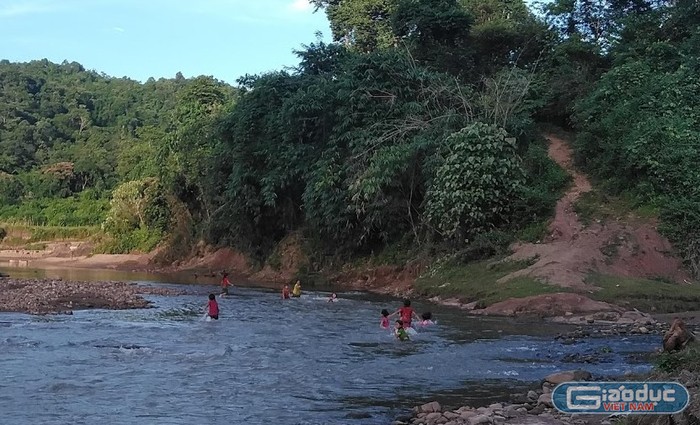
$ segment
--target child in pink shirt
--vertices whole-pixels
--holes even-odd
[[[381,312],[382,317],[380,323],[380,327],[384,329],[388,329],[389,327],[389,314],[388,310],[384,309]]]
[[[217,304],[216,298],[214,294],[209,294],[209,299],[207,307],[207,315],[213,320],[218,320],[219,311],[218,302]]]

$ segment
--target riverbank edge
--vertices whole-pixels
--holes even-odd
[[[488,406],[476,407],[466,405],[456,408],[444,408],[436,400],[413,408],[411,414],[397,416],[391,425],[562,425],[566,424],[581,425],[635,425],[692,424],[700,420],[700,407],[697,399],[700,394],[699,377],[685,369],[676,374],[661,373],[657,371],[620,380],[651,381],[667,381],[678,382],[689,390],[691,403],[683,412],[674,415],[642,414],[628,416],[611,414],[598,415],[572,414],[563,413],[554,407],[552,400],[552,391],[559,383],[577,381],[595,381],[588,372],[579,369],[559,372],[543,378],[539,387],[534,387],[525,394],[513,394],[510,401],[493,403]]]
[[[501,316],[528,319],[534,318],[575,325],[596,324],[606,326],[620,324],[625,325],[630,324],[642,327],[656,321],[655,317],[661,317],[664,322],[683,314],[685,320],[694,321],[696,316],[683,313],[653,315],[607,303],[594,301],[582,294],[566,292],[541,294],[525,297],[515,297],[485,308],[478,308],[478,302],[466,303],[457,298],[430,297],[420,295],[415,291],[414,283],[426,266],[403,267],[399,266],[345,267],[343,271],[325,272],[314,276],[317,282],[310,282],[307,275],[301,276],[296,268],[274,271],[267,267],[256,269],[251,266],[242,255],[232,250],[224,248],[207,255],[166,266],[153,265],[151,254],[100,254],[70,258],[48,256],[29,259],[19,267],[16,256],[14,265],[8,261],[14,258],[0,255],[0,266],[5,266],[7,270],[31,268],[50,270],[54,269],[93,270],[154,273],[159,274],[191,274],[195,285],[199,277],[220,278],[224,270],[229,273],[234,283],[238,281],[253,286],[276,288],[300,278],[306,288],[318,286],[318,280],[328,284],[322,287],[340,291],[359,291],[402,298],[419,299],[450,307],[459,308],[469,315],[490,316]],[[700,322],[700,312],[696,318]]]

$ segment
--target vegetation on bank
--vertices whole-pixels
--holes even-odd
[[[101,236],[101,230],[99,226],[37,226],[28,224],[16,223],[0,223],[0,245],[9,248],[21,248],[30,249],[30,246],[34,248],[39,248],[38,242],[56,241],[92,240]]]
[[[106,252],[148,251],[160,245],[160,260],[166,263],[190,254],[198,243],[234,247],[262,264],[275,252],[275,246],[293,232],[304,233],[314,269],[343,260],[372,257],[377,261],[401,261],[414,255],[451,258],[417,283],[426,294],[469,293],[490,304],[502,295],[549,291],[546,286],[524,278],[500,287],[490,284],[516,265],[487,266],[486,258],[504,254],[504,247],[516,239],[535,242],[542,239],[555,204],[571,179],[547,155],[546,146],[538,135],[537,123],[547,122],[574,129],[579,135],[574,146],[578,162],[599,181],[601,189],[581,197],[576,207],[584,221],[612,217],[631,207],[641,216],[660,214],[664,231],[680,247],[693,271],[700,272],[700,205],[698,164],[700,115],[696,100],[700,83],[700,7],[692,0],[555,0],[537,15],[520,0],[380,0],[311,1],[328,14],[335,42],[314,42],[298,51],[299,64],[294,69],[242,77],[235,88],[210,77],[159,79],[142,83],[87,71],[78,63],[54,64],[46,60],[17,64],[0,61],[0,221],[21,221],[38,226],[83,227],[103,231],[100,248]],[[455,280],[461,272],[467,282],[439,288],[438,279]],[[602,298],[616,294],[600,278]],[[687,300],[676,297],[667,303],[683,306]]]
[[[457,261],[444,260],[434,265],[416,281],[415,290],[421,295],[430,297],[438,296],[444,299],[449,298],[455,298],[464,303],[475,303],[475,308],[484,308],[494,303],[508,299],[550,293],[561,292],[560,288],[543,283],[531,277],[518,277],[502,282],[497,282],[502,278],[531,264],[527,261],[509,262],[486,260],[462,264]]]
[[[508,299],[560,292],[575,292],[575,289],[550,285],[528,276],[522,276],[502,281],[505,276],[529,266],[535,259],[528,261],[505,261],[494,258],[464,263],[456,255],[434,263],[416,280],[415,291],[422,296],[459,299],[462,303],[475,303],[476,307],[483,308],[500,301]],[[691,284],[681,284],[659,280],[602,275],[595,273],[589,275],[587,281],[591,289],[580,293],[595,300],[602,301],[631,309],[635,308],[648,313],[666,313],[696,310],[700,302],[700,286]]]

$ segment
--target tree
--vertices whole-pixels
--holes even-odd
[[[377,49],[393,47],[396,45],[396,39],[391,26],[391,17],[398,4],[399,0],[310,0],[318,8],[325,8],[330,24],[334,40],[340,42],[350,48],[362,52],[370,52]]]
[[[471,69],[470,64],[472,60],[469,45],[469,36],[472,20],[465,10],[454,0],[401,0],[398,5],[392,17],[393,31],[399,39],[407,45],[418,62],[441,71],[447,71],[457,75],[468,73]]]

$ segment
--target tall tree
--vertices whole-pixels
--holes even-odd
[[[362,52],[368,52],[378,49],[396,46],[396,39],[391,26],[391,17],[400,0],[310,0],[317,9],[324,8],[329,20],[334,40],[342,43],[352,49]]]

